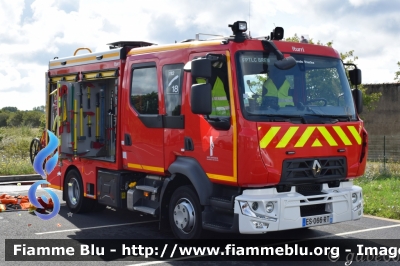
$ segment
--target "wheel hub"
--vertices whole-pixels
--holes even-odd
[[[174,213],[173,215],[175,223],[175,224],[179,229],[185,233],[189,233],[193,230],[195,222],[195,216],[194,209],[191,203],[187,199],[183,199],[179,201],[178,201],[174,209]]]
[[[76,178],[71,178],[68,184],[68,196],[70,203],[74,205],[74,206],[79,202],[80,192],[79,184]]]

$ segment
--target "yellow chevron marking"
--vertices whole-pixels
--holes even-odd
[[[280,129],[280,127],[271,127],[270,129],[265,135],[260,142],[260,148],[264,148],[268,146],[268,145],[275,136]]]
[[[315,129],[317,127],[307,127],[307,128],[302,135],[295,145],[294,147],[303,147]]]
[[[351,141],[349,139],[340,126],[333,126],[333,128],[338,135],[341,139],[345,145],[352,145]]]
[[[300,127],[290,127],[278,144],[276,147],[277,148],[285,148],[288,143],[291,139],[298,129]]]
[[[318,129],[324,137],[331,147],[332,146],[338,146],[338,145],[326,128],[322,126],[317,127]]]
[[[315,139],[314,144],[313,142],[312,147],[322,147],[322,146],[321,142],[317,139]]]
[[[353,136],[356,140],[359,145],[361,145],[362,140],[361,139],[361,138],[358,132],[354,126],[348,126],[348,128],[352,134]]]

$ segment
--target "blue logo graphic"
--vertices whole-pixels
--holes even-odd
[[[51,131],[47,130],[47,133],[49,137],[49,142],[47,146],[43,149],[39,151],[34,160],[33,165],[35,171],[42,176],[43,179],[46,179],[48,174],[50,174],[54,169],[57,163],[58,159],[58,151],[49,159],[45,165],[45,171],[43,168],[43,164],[46,158],[51,155],[58,146],[58,139]],[[36,215],[40,218],[44,220],[48,220],[52,218],[58,214],[60,209],[60,203],[57,195],[52,191],[48,189],[44,188],[45,191],[51,196],[53,203],[53,211],[48,214],[42,214],[34,211]],[[39,185],[44,184],[51,184],[45,180],[41,180],[34,183],[31,187],[28,192],[28,197],[31,203],[37,208],[44,208],[38,201],[35,194],[37,189]],[[41,196],[41,198],[47,205],[49,202],[45,196]]]

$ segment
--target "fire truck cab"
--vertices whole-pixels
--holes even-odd
[[[157,217],[163,225],[169,224],[175,236],[181,239],[199,238],[203,229],[229,233],[256,234],[356,220],[363,216],[362,188],[353,185],[352,179],[364,174],[367,155],[367,133],[358,115],[362,109],[361,91],[351,89],[339,53],[331,47],[282,41],[283,29],[278,27],[268,37],[252,38],[246,34],[247,22],[239,21],[231,25],[233,36],[203,41],[198,39],[167,45],[156,45],[144,41],[110,43],[110,51],[83,54],[51,60],[46,75],[47,129],[53,131],[59,138],[59,163],[47,178],[52,187],[63,191],[63,198],[71,212],[80,213],[101,209],[107,206],[140,212]],[[361,84],[361,71],[357,68],[348,72],[353,84]]]

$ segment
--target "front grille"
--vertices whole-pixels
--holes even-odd
[[[347,165],[345,157],[333,157],[329,158],[312,158],[302,159],[284,160],[282,167],[282,175],[280,184],[311,184],[327,182],[329,181],[345,179],[347,175]],[[316,163],[320,165],[316,169],[321,171],[313,171],[313,167]]]
[[[327,214],[330,212],[326,212],[325,209],[325,204],[317,204],[313,205],[310,205],[300,206],[300,213],[301,217],[304,217],[318,215]]]

